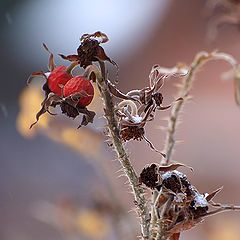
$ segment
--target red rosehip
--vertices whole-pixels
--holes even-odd
[[[71,78],[66,84],[64,87],[63,92],[64,97],[67,97],[72,94],[77,93],[82,93],[82,97],[80,99],[78,103],[79,106],[84,107],[88,106],[91,102],[94,96],[94,89],[92,84],[89,80],[82,76],[78,76]]]
[[[72,77],[72,75],[71,74],[67,72],[67,67],[63,66],[58,66],[53,69],[48,77],[47,81],[49,89],[54,93],[59,96],[63,95],[62,94],[62,89],[61,85],[64,86]]]

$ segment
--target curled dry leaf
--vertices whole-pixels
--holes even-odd
[[[221,190],[222,192],[223,187],[219,188],[212,192],[206,195],[206,199],[208,202],[212,200]]]
[[[117,66],[117,64],[107,56],[104,50],[100,45],[101,43],[105,43],[109,40],[108,39],[107,35],[99,31],[92,34],[84,34],[81,38],[81,43],[77,50],[77,54],[75,55],[70,55],[66,56],[62,54],[59,54],[63,59],[71,61],[77,61],[81,67],[85,68],[90,65],[92,65],[92,62],[101,61],[107,61],[111,63],[116,66]]]

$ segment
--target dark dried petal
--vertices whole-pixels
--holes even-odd
[[[85,126],[89,123],[93,123],[94,118],[96,114],[94,111],[90,111],[86,108],[82,108],[78,106],[77,105],[78,112],[83,114],[82,122],[81,123],[78,128],[82,127],[80,126]]]
[[[200,206],[196,207],[195,206],[195,201],[193,200],[190,204],[189,209],[193,215],[194,219],[196,219],[200,218],[205,215],[208,211],[209,207],[208,206],[198,207]]]
[[[156,164],[151,164],[150,166],[144,167],[140,175],[139,180],[140,183],[143,183],[148,187],[152,189],[154,189],[159,183],[159,173]]]
[[[75,118],[79,115],[79,113],[76,107],[75,107],[71,105],[65,101],[63,101],[60,105],[61,109],[63,114],[67,115],[69,117],[74,119]]]
[[[157,92],[153,94],[153,98],[155,101],[157,106],[160,107],[163,102],[163,97],[161,93]]]
[[[127,95],[123,93],[119,90],[116,87],[116,86],[109,81],[107,81],[107,82],[109,89],[109,90],[111,93],[112,94],[116,97],[122,99],[127,100],[138,101],[132,97]]]
[[[133,126],[121,126],[120,134],[123,141],[128,141],[132,139],[134,140],[141,141],[143,139],[144,133],[144,129],[143,127]]]
[[[67,56],[62,54],[58,54],[59,56],[65,60],[72,61],[70,62],[79,61],[79,56],[77,55],[67,55]]]
[[[48,67],[49,71],[53,71],[54,70],[56,66],[54,62],[54,56],[52,52],[50,51],[45,43],[43,43],[43,46],[46,51],[50,54],[49,59]]]
[[[144,140],[146,141],[150,148],[161,155],[163,155],[161,156],[165,158],[166,156],[167,155],[163,153],[156,149],[150,140],[147,139],[146,136],[143,136]]]
[[[222,186],[221,188],[219,188],[207,195],[206,199],[208,202],[212,200],[223,188]]]
[[[41,115],[42,115],[47,112],[48,112],[49,107],[55,107],[61,103],[62,99],[58,96],[54,94],[53,94],[46,96],[46,97],[42,103],[42,107],[38,113],[36,115],[36,120],[32,125],[31,123],[30,129],[37,123]]]
[[[36,77],[41,76],[45,78],[47,82],[47,77],[43,71],[35,71],[37,72],[33,72],[29,77],[27,81],[27,84],[30,84],[34,77]]]

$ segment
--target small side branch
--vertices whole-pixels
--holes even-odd
[[[195,58],[190,67],[188,75],[184,78],[182,83],[178,94],[178,98],[183,98],[176,102],[176,103],[173,107],[169,118],[168,123],[167,135],[164,150],[163,152],[166,154],[166,158],[162,158],[161,163],[162,165],[166,165],[170,162],[175,143],[175,133],[180,113],[183,108],[184,105],[188,98],[190,90],[191,90],[194,79],[195,73],[199,70],[201,66],[210,60],[222,60],[229,63],[233,68],[237,68],[237,63],[235,59],[230,55],[224,53],[218,52],[206,53],[208,52],[199,52],[201,53],[197,54]]]

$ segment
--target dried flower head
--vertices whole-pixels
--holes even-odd
[[[162,166],[154,163],[144,168],[140,175],[139,181],[151,189],[154,189],[158,191],[158,195],[154,204],[155,213],[162,230],[162,234],[166,237],[178,236],[179,238],[180,233],[193,227],[204,220],[205,217],[227,210],[239,210],[238,206],[218,204],[215,203],[211,200],[223,189],[220,188],[209,194],[202,194],[191,184],[186,175],[176,170],[179,166],[186,166],[177,162],[167,166]],[[216,208],[213,210],[210,208]]]
[[[59,54],[62,58],[71,61],[77,61],[80,66],[84,68],[88,67],[86,66],[92,65],[92,62],[101,61],[107,61],[117,66],[117,64],[107,56],[104,50],[100,45],[101,43],[105,43],[109,40],[108,39],[107,35],[99,31],[96,32],[92,34],[84,34],[80,39],[81,43],[77,50],[77,55],[70,55],[66,56],[62,54]]]

